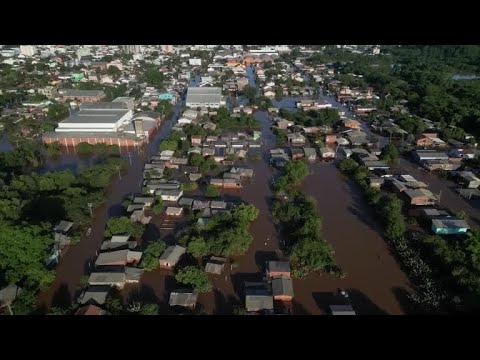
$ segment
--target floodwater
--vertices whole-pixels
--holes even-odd
[[[14,147],[13,146],[9,141],[5,132],[1,132],[0,135],[0,152],[8,152],[13,151]]]
[[[47,308],[73,299],[77,292],[81,276],[90,272],[90,266],[94,263],[98,249],[104,239],[103,234],[108,217],[122,215],[121,203],[126,194],[141,193],[143,168],[145,162],[158,148],[159,142],[170,134],[171,128],[181,109],[181,101],[176,107],[172,118],[162,123],[158,132],[141,153],[131,153],[131,164],[125,174],[120,178],[115,178],[111,186],[107,189],[108,197],[105,203],[95,210],[94,219],[90,236],[84,236],[79,243],[71,247],[61,259],[56,269],[56,279],[48,289],[40,295],[39,303],[41,307]]]
[[[335,259],[347,275],[343,280],[326,274],[316,273],[305,278],[294,280],[295,299],[294,314],[325,314],[330,294],[338,288],[348,289],[358,314],[405,314],[402,306],[406,293],[410,290],[408,280],[391,254],[387,244],[380,235],[373,215],[357,187],[348,180],[343,178],[332,163],[316,163],[311,165],[312,174],[308,176],[303,187],[304,191],[316,199],[323,224],[323,233],[326,240],[335,248]],[[268,165],[269,150],[275,146],[275,138],[270,129],[271,121],[266,112],[258,111],[254,116],[262,122],[262,160],[248,161],[246,165],[255,169],[254,179],[240,190],[222,192],[223,199],[241,199],[256,206],[260,211],[258,219],[251,225],[250,231],[254,239],[246,254],[233,259],[234,267],[227,264],[223,275],[209,275],[214,288],[213,292],[199,295],[198,303],[204,314],[231,314],[233,306],[243,306],[244,300],[243,285],[245,281],[261,281],[264,275],[265,261],[285,259],[279,247],[279,234],[272,222],[270,209],[272,196],[270,182],[276,171]],[[171,313],[167,305],[170,292],[179,286],[176,282],[172,271],[158,269],[144,274],[139,289],[143,297],[155,298],[161,302],[162,313]],[[129,292],[138,287],[128,286]]]

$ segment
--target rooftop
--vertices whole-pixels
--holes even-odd
[[[189,87],[187,93],[186,103],[203,103],[205,102],[210,103],[219,103],[221,99],[221,93],[222,89],[218,87]]]
[[[120,109],[118,110],[81,110],[77,113],[70,116],[66,119],[61,122],[66,124],[71,123],[111,123],[113,124],[118,122],[121,118],[127,114],[131,110],[125,109]]]

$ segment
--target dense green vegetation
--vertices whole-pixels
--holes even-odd
[[[280,110],[280,116],[288,120],[293,121],[297,125],[308,126],[332,126],[337,123],[340,119],[339,112],[335,109],[328,108],[320,110],[300,111],[289,111],[284,109]]]
[[[220,195],[220,191],[215,185],[211,184],[208,184],[205,191],[205,196],[211,198],[217,197]]]
[[[292,188],[300,185],[308,174],[309,172],[307,164],[304,160],[293,160],[288,162],[285,166],[283,175],[276,179],[274,183],[274,190],[279,194],[284,194],[290,192]]]
[[[184,192],[193,192],[197,190],[198,188],[198,184],[195,182],[188,182],[184,184],[183,185],[182,187]]]
[[[315,206],[313,198],[305,196],[303,193],[295,193],[290,201],[285,201],[276,200],[273,205],[272,212],[274,223],[280,226],[286,237],[285,248],[285,252],[289,256],[292,266],[292,275],[300,278],[307,275],[311,272],[319,270],[333,272],[331,273],[341,274],[340,269],[336,265],[334,259],[334,252],[332,248],[323,238],[321,232],[321,221],[320,216]]]
[[[118,217],[110,217],[107,222],[105,232],[105,237],[110,237],[116,235],[121,235],[128,234],[136,238],[140,238],[142,236],[144,229],[144,225],[139,223],[135,223],[131,221],[128,217],[124,216]]]
[[[249,232],[249,224],[258,217],[259,211],[252,205],[241,204],[232,209],[229,213],[221,213],[214,215],[206,225],[199,227],[193,227],[179,240],[182,244],[187,246],[188,252],[197,257],[208,255],[225,256],[243,255],[250,245],[253,239]]]
[[[118,145],[108,145],[104,143],[91,144],[84,142],[79,142],[76,147],[78,154],[85,155],[90,155],[95,154],[111,156],[112,155],[120,155],[120,149]]]
[[[260,128],[260,124],[258,120],[253,116],[242,113],[237,117],[232,116],[226,108],[222,107],[223,108],[218,109],[217,114],[212,117],[212,122],[216,124],[219,131],[236,130],[255,130]]]
[[[209,171],[215,168],[217,165],[214,158],[211,156],[209,156],[205,158],[201,155],[200,154],[192,153],[189,157],[189,164],[193,166],[198,166],[199,170],[202,174],[206,174]]]
[[[175,274],[175,279],[179,282],[183,284],[192,286],[196,290],[200,293],[212,291],[212,286],[209,281],[207,273],[202,269],[198,267],[192,266],[187,266],[187,267],[180,269],[176,275]]]
[[[154,270],[158,267],[159,263],[159,258],[164,251],[166,247],[165,242],[161,240],[157,240],[149,243],[142,255],[141,265],[146,271],[150,271]]]

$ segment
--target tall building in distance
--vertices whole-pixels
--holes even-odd
[[[161,45],[161,51],[164,53],[172,53],[174,52],[173,45]]]
[[[141,45],[122,45],[122,47],[125,53],[130,54],[134,54],[141,53]]]
[[[34,56],[36,54],[37,50],[36,46],[32,45],[21,45],[20,48],[20,53],[25,56],[30,57]]]

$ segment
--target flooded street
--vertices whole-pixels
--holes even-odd
[[[90,236],[86,236],[77,244],[71,247],[61,259],[56,269],[56,278],[48,290],[42,293],[40,297],[39,305],[48,308],[58,302],[65,302],[66,297],[73,299],[82,276],[90,271],[90,267],[96,257],[96,253],[100,246],[104,238],[103,234],[108,217],[122,215],[123,210],[121,206],[121,202],[125,196],[131,193],[140,193],[142,188],[143,166],[145,162],[153,153],[157,151],[160,141],[169,135],[174,120],[180,112],[182,103],[180,102],[175,108],[175,112],[172,118],[162,123],[158,132],[141,153],[132,153],[132,163],[128,168],[127,172],[123,174],[121,180],[117,176],[113,181],[110,187],[106,190],[108,195],[107,200],[94,213],[94,220],[91,226],[92,231]]]
[[[322,218],[323,234],[326,241],[332,245],[335,251],[335,259],[346,275],[345,279],[336,278],[329,275],[312,274],[303,280],[294,280],[294,286],[296,299],[304,308],[307,313],[318,314],[320,310],[317,305],[322,305],[326,292],[331,292],[338,288],[347,288],[358,314],[404,314],[401,304],[405,299],[405,290],[409,290],[409,281],[390,252],[387,244],[380,234],[381,230],[378,226],[378,221],[363,197],[361,192],[355,184],[341,175],[333,163],[317,163],[310,165],[311,173],[306,179],[303,186],[303,191],[316,199],[318,209]]]

